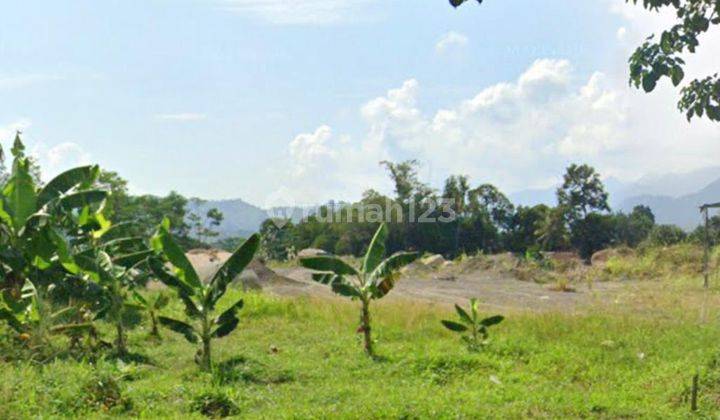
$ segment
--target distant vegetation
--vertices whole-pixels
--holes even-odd
[[[452,258],[465,254],[511,252],[521,255],[543,251],[575,251],[588,262],[593,253],[608,247],[625,246],[633,248],[657,245],[667,246],[686,241],[701,242],[704,238],[704,226],[687,235],[679,226],[657,225],[651,209],[645,206],[636,206],[631,213],[611,212],[608,203],[608,194],[597,172],[590,166],[573,164],[567,168],[562,184],[557,191],[557,205],[516,206],[495,186],[488,184],[472,186],[468,177],[462,175],[448,176],[442,191],[434,190],[418,178],[416,161],[407,161],[400,163],[383,162],[395,186],[395,195],[389,198],[373,190],[366,191],[360,201],[348,204],[323,206],[315,213],[297,223],[287,220],[268,220],[261,226],[262,254],[270,259],[285,260],[304,248],[318,248],[334,254],[361,256],[367,251],[366,247],[381,222],[387,222],[389,230],[387,247],[390,252],[408,250],[441,254]],[[709,236],[713,245],[720,240],[720,217],[716,216],[711,219]],[[428,216],[424,222],[408,222],[414,216]]]

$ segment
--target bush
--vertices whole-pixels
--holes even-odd
[[[651,231],[646,240],[647,245],[656,246],[669,246],[678,244],[686,240],[687,235],[680,227],[673,225],[656,225]]]
[[[217,391],[209,391],[196,396],[191,404],[191,410],[212,418],[221,418],[236,415],[240,412],[237,406],[228,396],[221,392]]]
[[[132,409],[132,404],[131,400],[122,396],[121,388],[118,382],[113,376],[105,374],[98,374],[85,384],[83,391],[85,397],[84,401],[88,406],[105,411],[118,407],[122,411],[126,411]]]
[[[696,275],[701,272],[703,259],[703,248],[695,244],[684,243],[668,246],[650,246],[645,242],[641,253],[634,255],[614,255],[609,258],[602,267],[601,272],[606,279],[629,278],[663,278],[680,274],[689,275]],[[715,266],[720,256],[716,251],[711,256],[711,266]]]

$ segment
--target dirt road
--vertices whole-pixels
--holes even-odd
[[[587,285],[579,285],[574,292],[559,292],[551,290],[548,286],[526,281],[521,281],[510,276],[487,270],[457,275],[451,280],[439,275],[415,277],[411,276],[403,276],[391,293],[388,299],[408,299],[449,304],[465,301],[475,296],[485,307],[542,310],[555,310],[572,311],[602,301],[607,302],[622,290],[622,284],[615,282],[595,283],[590,290]],[[277,269],[277,274],[295,281],[296,284],[266,288],[268,292],[283,295],[305,295],[332,296],[328,287],[314,283],[311,279],[310,272],[301,268]]]
[[[509,273],[491,269],[476,268],[465,270],[439,268],[419,273],[411,271],[403,276],[387,299],[405,299],[450,304],[464,301],[474,297],[479,299],[485,307],[503,309],[552,310],[571,311],[580,310],[596,303],[612,301],[623,289],[623,284],[619,282],[596,282],[590,287],[584,284],[574,285],[575,292],[560,292],[551,290],[549,286],[529,281],[520,281]],[[283,296],[334,296],[327,286],[321,285],[312,281],[310,271],[299,267],[270,269],[260,262],[254,262],[242,276],[242,284],[249,289],[261,289],[265,292]],[[187,255],[198,271],[204,277],[213,273],[229,256],[228,252],[212,252],[192,251]]]

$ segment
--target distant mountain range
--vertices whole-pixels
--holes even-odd
[[[704,203],[715,202],[720,202],[720,165],[684,173],[672,173],[654,176],[646,176],[634,182],[628,183],[612,178],[604,180],[605,185],[610,197],[610,204],[613,209],[628,212],[636,205],[647,205],[652,209],[658,223],[665,224],[675,224],[687,230],[695,228],[701,221],[698,207]],[[509,194],[510,199],[514,204],[529,205],[542,204],[554,205],[556,201],[555,193],[556,187],[550,188],[525,190]]]
[[[698,208],[701,204],[712,202],[720,202],[720,166],[683,173],[673,173],[656,176],[647,176],[629,184],[613,178],[603,180],[610,195],[610,203],[613,210],[631,211],[634,206],[642,204],[651,207],[658,223],[667,224],[675,224],[687,230],[695,228],[701,220]],[[218,208],[224,215],[224,220],[219,229],[222,238],[237,236],[246,237],[258,230],[262,222],[271,217],[290,218],[296,222],[309,213],[308,209],[291,207],[283,208],[263,209],[240,199],[203,201],[200,205],[189,203],[189,210],[203,215],[210,208]],[[509,194],[510,200],[517,205],[533,205],[542,203],[552,205],[556,203],[555,193],[556,187],[551,188],[524,190]]]
[[[188,202],[188,211],[203,215],[211,208],[216,208],[222,212],[224,217],[223,221],[218,229],[221,238],[232,237],[247,237],[258,230],[265,219],[276,217],[290,219],[296,222],[309,212],[307,209],[296,207],[278,207],[270,209],[263,209],[247,202],[241,199],[229,199],[227,200],[209,200],[198,203],[194,201]]]
[[[642,195],[625,198],[619,207],[621,210],[630,211],[635,205],[642,204],[649,206],[655,215],[657,223],[670,224],[675,224],[686,230],[690,230],[694,228],[702,221],[699,208],[703,204],[720,202],[720,177],[703,188],[696,192],[676,197],[664,195]]]

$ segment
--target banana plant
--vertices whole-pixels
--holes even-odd
[[[164,293],[160,293],[152,294],[148,297],[144,297],[135,290],[133,297],[137,303],[147,314],[151,322],[151,329],[150,336],[157,339],[161,338],[158,326],[158,313],[168,305],[170,301],[169,297]]]
[[[160,324],[177,333],[182,334],[191,344],[200,344],[195,359],[202,370],[208,371],[212,368],[211,349],[211,339],[225,337],[236,329],[239,322],[237,311],[243,307],[243,299],[233,303],[224,311],[218,315],[214,316],[217,305],[226,292],[228,286],[245,268],[252,260],[259,246],[260,238],[256,233],[247,239],[211,277],[204,283],[170,233],[170,222],[166,218],[158,228],[151,240],[152,247],[163,261],[155,259],[149,260],[154,273],[161,282],[174,289],[184,304],[189,322],[162,316],[158,318]],[[171,266],[169,271],[166,264]]]
[[[66,236],[77,235],[77,226],[73,223],[80,213],[90,214],[99,211],[108,192],[94,187],[100,172],[98,166],[87,166],[74,168],[62,173],[43,186],[38,185],[32,173],[32,160],[24,154],[25,147],[17,134],[12,150],[14,158],[10,175],[3,185],[0,195],[0,277],[3,289],[13,289],[16,297],[27,279],[35,275],[34,284],[39,287],[38,282],[48,276],[37,276],[38,272],[46,269],[52,265],[51,261],[56,255],[52,242],[48,241],[47,227],[61,228]]]
[[[442,320],[441,323],[449,330],[462,334],[461,338],[466,344],[470,351],[478,351],[487,344],[489,336],[488,329],[491,327],[500,323],[504,320],[503,316],[497,315],[481,319],[478,314],[478,300],[474,298],[470,300],[470,310],[469,312],[456,304],[455,309],[459,318],[459,322],[448,320]]]
[[[104,292],[100,310],[96,314],[95,319],[104,319],[114,325],[116,331],[115,350],[119,356],[127,355],[127,343],[125,329],[125,320],[128,314],[139,308],[129,300],[133,289],[139,282],[137,278],[145,278],[145,273],[141,268],[151,254],[150,250],[112,258],[103,248],[99,248],[94,256],[86,255],[77,255],[73,258],[79,269],[75,274],[83,274],[100,286]]]
[[[396,253],[384,260],[385,245],[388,235],[387,225],[381,224],[371,241],[360,268],[353,267],[338,257],[334,256],[321,256],[304,258],[300,260],[302,266],[318,272],[311,275],[314,281],[331,286],[332,291],[342,296],[348,297],[361,303],[360,326],[358,330],[364,334],[364,350],[370,357],[374,356],[374,352],[371,331],[370,307],[371,301],[383,298],[392,290],[399,277],[399,270],[417,259],[418,253],[404,252]]]
[[[34,286],[31,281],[26,280],[21,290],[21,294],[18,298],[8,300],[0,295],[0,318],[6,321],[10,327],[17,333],[19,338],[28,343],[31,348],[51,345],[49,338],[51,335],[66,334],[74,334],[87,331],[93,327],[87,323],[65,323],[64,321],[72,316],[76,308],[69,306],[55,311],[42,292]]]
[[[108,193],[95,187],[99,172],[98,166],[83,166],[65,171],[44,185],[40,185],[33,169],[33,161],[25,155],[25,147],[17,134],[12,148],[13,162],[11,171],[0,187],[0,286],[3,303],[2,317],[13,325],[37,325],[41,321],[23,322],[24,318],[31,319],[37,316],[51,316],[50,312],[43,310],[34,310],[53,284],[61,282],[64,274],[57,267],[58,251],[51,236],[76,237],[81,234],[75,221],[82,213],[87,217],[99,212]],[[28,318],[28,311],[34,314]]]

